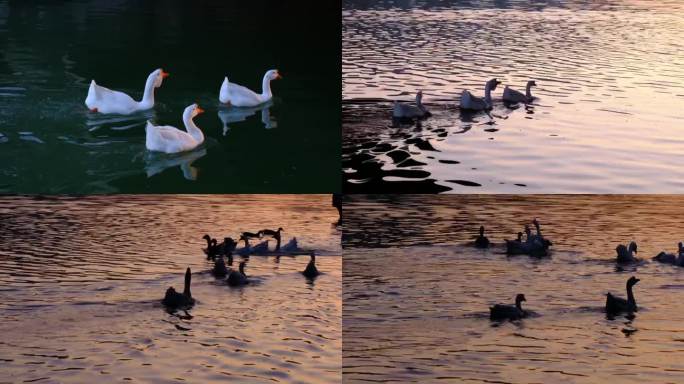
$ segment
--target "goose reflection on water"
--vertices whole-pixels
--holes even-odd
[[[160,173],[166,169],[171,167],[180,166],[182,172],[185,179],[193,181],[197,179],[198,173],[197,168],[193,167],[192,163],[196,160],[206,155],[206,148],[202,147],[192,151],[169,155],[169,154],[146,152],[145,157],[145,169],[148,178]]]
[[[149,120],[155,120],[157,116],[155,110],[152,109],[138,112],[128,115],[104,115],[99,113],[87,112],[85,113],[86,119],[85,123],[89,132],[93,132],[102,128],[104,128],[115,131],[126,131],[133,128],[139,127],[144,132],[145,123]]]
[[[277,128],[277,121],[270,116],[270,108],[274,105],[272,100],[255,107],[221,107],[218,111],[218,116],[223,124],[223,134],[225,137],[230,130],[229,124],[245,121],[251,116],[255,115],[257,112],[261,112],[261,119],[265,129]]]

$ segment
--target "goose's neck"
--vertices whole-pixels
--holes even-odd
[[[516,308],[521,311],[522,311],[521,302],[522,301],[516,300]]]
[[[526,89],[526,98],[528,99],[532,99],[531,89],[532,85],[531,84],[527,84]]]
[[[244,247],[246,248],[250,248],[249,247],[248,239],[246,237],[244,238],[243,239],[244,243],[245,243]]]
[[[192,115],[191,115],[187,117],[184,117],[184,124],[188,133],[198,142],[200,143],[204,141],[204,136],[202,132],[196,124],[194,123]]]
[[[155,91],[154,82],[154,77],[150,76],[147,80],[145,86],[142,100],[139,104],[144,108],[151,108],[154,104],[155,100],[154,99],[154,89]]]
[[[184,287],[183,295],[187,297],[191,297],[190,285],[191,281],[190,274],[186,274],[185,282]]]
[[[270,84],[270,80],[267,75],[264,75],[264,77],[262,81],[262,96],[266,99],[271,99],[272,97],[272,93]]]
[[[492,105],[491,92],[490,86],[488,83],[485,87],[485,101],[488,107]]]
[[[635,305],[636,305],[636,303],[633,292],[633,287],[628,285],[627,288],[627,299],[630,304]]]

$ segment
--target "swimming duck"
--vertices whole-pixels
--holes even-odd
[[[550,247],[552,244],[552,242],[542,236],[540,228],[540,224],[537,218],[534,218],[532,222],[535,227],[536,231],[536,235],[531,235],[530,231],[527,230],[530,226],[526,226],[527,236],[528,241],[537,242],[546,248]]]
[[[605,309],[607,313],[612,314],[616,314],[624,312],[637,312],[637,306],[632,289],[632,287],[641,280],[633,276],[628,279],[626,284],[627,294],[627,300],[613,295],[609,292],[607,293]]]
[[[617,263],[627,263],[636,262],[639,260],[632,254],[637,253],[637,246],[636,242],[632,241],[627,248],[624,244],[617,245],[616,249],[617,255]]]
[[[480,248],[485,248],[489,247],[490,243],[487,237],[484,236],[484,232],[485,230],[484,226],[480,226],[479,232],[479,236],[476,239],[474,243],[475,247]]]
[[[168,77],[169,73],[165,72],[161,69],[155,69],[147,78],[142,99],[138,102],[134,100],[128,95],[122,92],[109,89],[96,84],[95,80],[92,79],[85,102],[86,106],[93,112],[109,114],[130,114],[135,112],[153,108],[154,104],[154,89],[160,87],[164,78]]]
[[[184,288],[183,293],[178,293],[173,287],[169,287],[166,292],[162,304],[170,308],[184,308],[191,307],[195,302],[191,295],[190,287],[191,281],[191,271],[189,267],[186,269]]]
[[[513,103],[530,103],[534,98],[531,93],[531,87],[536,86],[536,82],[533,80],[527,81],[526,89],[526,93],[524,94],[520,92],[506,86],[504,89],[502,98],[504,102]]]
[[[273,80],[282,78],[277,69],[273,69],[266,72],[262,81],[262,93],[258,94],[251,90],[243,86],[229,82],[227,77],[225,77],[220,89],[219,99],[221,103],[228,104],[238,107],[253,107],[269,101],[273,96],[271,89],[270,82]]]
[[[195,125],[193,118],[205,111],[196,104],[193,104],[185,108],[182,116],[185,127],[187,131],[183,131],[173,126],[156,126],[148,120],[145,128],[146,134],[146,147],[148,150],[166,153],[176,153],[193,150],[203,143],[205,138],[200,128]]]
[[[298,245],[297,238],[293,237],[289,242],[282,246],[278,249],[282,252],[294,252],[298,250]]]
[[[679,241],[678,246],[678,253],[677,255],[664,252],[664,251],[661,252],[652,259],[655,261],[671,264],[677,264],[680,260],[684,259],[684,252],[683,243]]]
[[[513,240],[505,240],[507,247],[507,254],[511,255],[518,254],[522,254],[526,253],[526,248],[525,250],[524,244],[522,240],[522,232],[518,232],[517,237],[517,239]]]
[[[238,286],[245,285],[249,283],[248,279],[244,272],[244,268],[246,263],[247,262],[243,261],[239,263],[239,271],[231,270],[228,276],[227,281],[228,285],[233,286]]]
[[[398,101],[394,101],[393,108],[393,118],[403,119],[426,118],[432,115],[422,103],[422,91],[418,91],[416,95],[415,102],[416,106],[406,103],[402,103]]]
[[[527,312],[523,310],[521,306],[521,302],[526,301],[524,294],[517,294],[515,302],[515,306],[511,305],[497,304],[490,308],[490,320],[515,320],[523,318],[527,316]]]
[[[465,110],[478,111],[491,109],[493,105],[491,97],[491,91],[495,90],[498,84],[502,83],[495,78],[493,78],[486,82],[485,87],[485,94],[484,98],[480,98],[475,96],[467,90],[463,90],[461,95],[460,102],[460,106],[461,110]]]
[[[207,241],[207,248],[204,248],[203,250],[207,256],[207,259],[215,259],[216,256],[219,252],[219,248],[217,245],[217,241],[216,239],[212,239],[208,234],[206,234],[202,237]]]
[[[316,277],[320,274],[315,264],[315,256],[312,252],[310,260],[305,269],[302,273],[306,278],[312,279]]]

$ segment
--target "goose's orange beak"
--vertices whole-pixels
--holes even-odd
[[[282,77],[279,72],[277,73],[276,74],[275,80],[276,79],[282,79]]]
[[[163,79],[164,78],[165,78],[169,76],[170,75],[169,73],[164,71],[163,69],[161,73]]]
[[[198,114],[204,113],[206,111],[204,110],[200,107],[198,106],[196,109]]]

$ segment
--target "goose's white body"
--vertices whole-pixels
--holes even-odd
[[[187,132],[171,126],[155,126],[148,120],[146,130],[146,146],[148,150],[169,153],[177,153],[191,150],[202,144],[204,140],[204,136],[201,130],[195,124],[192,119],[198,114],[204,111],[195,104],[187,107],[183,114],[183,119]]]
[[[277,70],[268,70],[264,76],[262,82],[262,93],[259,94],[246,87],[233,83],[229,82],[227,77],[225,77],[220,89],[219,100],[222,103],[238,107],[254,107],[267,102],[271,100],[273,96],[270,85],[271,80],[277,79],[281,78]]]
[[[139,111],[150,109],[154,107],[154,89],[160,87],[164,77],[169,75],[161,69],[157,69],[148,76],[145,86],[142,101],[136,101],[128,95],[119,91],[115,91],[99,85],[92,79],[85,102],[86,105],[91,111],[108,114],[122,114],[127,115]]]

